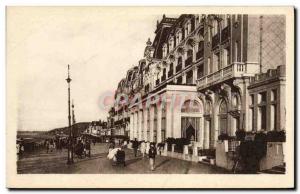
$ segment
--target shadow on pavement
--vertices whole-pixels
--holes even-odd
[[[158,168],[168,162],[172,160],[169,159],[167,159],[161,162],[161,163],[156,166],[156,168]]]
[[[133,158],[135,159],[126,160],[125,163],[126,161],[126,166],[127,166],[136,162],[137,162],[143,158]]]

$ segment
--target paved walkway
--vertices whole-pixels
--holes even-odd
[[[157,156],[156,161],[156,167],[155,171],[151,171],[149,165],[149,161],[146,157],[144,158],[140,155],[135,158],[132,150],[126,149],[126,164],[125,168],[121,165],[117,166],[112,166],[112,162],[107,159],[107,144],[96,144],[96,146],[92,146],[92,154],[91,158],[79,159],[75,156],[73,165],[66,165],[67,157],[67,153],[66,149],[61,152],[55,151],[51,153],[46,153],[44,151],[26,156],[19,161],[18,162],[18,173],[33,173],[37,174],[52,173],[65,174],[63,173],[86,174],[147,174],[149,173],[158,174],[223,174],[228,172],[222,169],[204,164],[192,162],[161,156]]]

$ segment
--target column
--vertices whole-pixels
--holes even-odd
[[[134,130],[133,127],[133,115],[131,112],[130,117],[130,126],[129,124],[130,130],[129,134],[130,136],[130,140],[133,140],[134,139],[133,135],[134,137],[133,133],[134,135],[133,130]]]
[[[153,138],[154,134],[153,135],[154,125],[154,107],[152,106],[148,107],[150,108],[150,137],[148,137],[149,141],[152,142],[153,142]]]
[[[145,108],[144,111],[144,127],[143,125],[144,133],[144,140],[147,141],[148,140],[147,137],[147,108]]]
[[[138,123],[139,129],[138,127],[139,133],[138,140],[141,141],[142,139],[142,127],[143,129],[142,122],[142,113],[140,109],[138,112],[138,119],[139,125]]]
[[[286,132],[289,133],[287,130],[288,130],[285,125],[286,123],[286,104],[285,106],[286,100],[286,95],[285,88],[286,90],[285,84],[280,83],[279,93],[278,91],[277,94],[277,99],[279,99],[279,103],[276,104],[276,117],[279,118],[276,124],[277,124],[277,129],[275,130],[286,130]]]
[[[133,116],[134,120],[133,118],[134,123],[133,121],[134,128],[133,126],[134,130],[133,129],[134,133],[133,135],[135,140],[136,137],[137,139],[137,115],[135,111],[133,114]]]
[[[176,104],[176,108],[173,108],[173,127],[174,125],[173,130],[173,137],[176,138],[181,138],[181,113],[181,109],[178,104],[177,106]]]
[[[166,108],[166,138],[173,137],[172,134],[172,109],[171,105],[170,104],[172,103],[167,103]]]
[[[196,60],[196,54],[197,50],[196,52],[196,46],[194,46],[192,47],[193,53],[193,62],[197,61]]]
[[[159,105],[158,104],[157,111],[157,143],[160,143],[162,141],[161,132],[162,112],[161,107],[163,106]]]
[[[196,84],[197,76],[197,67],[194,67],[193,70],[193,83]]]
[[[186,74],[185,71],[182,75],[182,84],[186,84]]]
[[[204,149],[208,149],[209,147],[209,134],[210,128],[209,130],[210,126],[210,120],[206,120],[205,118],[205,124],[204,128],[203,132],[204,130],[203,137],[203,147]]]

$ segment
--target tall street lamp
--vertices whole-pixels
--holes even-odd
[[[73,139],[72,134],[71,117],[71,112],[70,95],[70,83],[72,80],[70,77],[70,68],[68,64],[68,78],[66,80],[68,84],[68,114],[69,130],[69,137],[68,154],[68,159],[67,164],[72,164],[74,163],[73,158]]]

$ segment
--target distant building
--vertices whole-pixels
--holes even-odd
[[[85,134],[96,136],[107,135],[108,133],[107,127],[107,123],[106,122],[96,121],[92,121],[88,126],[88,128],[82,133]],[[109,134],[110,136],[110,133]]]
[[[202,149],[214,148],[218,136],[223,133],[234,137],[236,130],[275,130],[284,129],[284,80],[282,72],[285,68],[285,16],[238,15],[202,15],[183,14],[178,18],[169,18],[164,15],[161,21],[157,23],[154,42],[147,41],[143,57],[136,66],[128,70],[127,74],[118,84],[115,96],[115,105],[110,111],[109,122],[114,133],[124,134],[132,139],[144,140],[154,142],[164,142],[168,137],[178,138],[183,137],[191,140]],[[253,95],[255,100],[258,94],[263,90],[267,91],[268,99],[273,95],[276,100],[271,100],[266,108],[266,114],[259,108],[261,104],[249,104]],[[270,80],[263,83],[263,80],[259,81],[258,77],[272,74],[263,74],[264,72],[280,72],[280,80],[272,85]],[[274,118],[282,118],[279,123],[270,123]],[[263,115],[268,115],[269,110],[274,109],[272,118]],[[275,92],[271,94],[268,88],[273,88]],[[258,118],[261,120],[260,124],[255,124]],[[281,65],[277,70],[267,70],[276,68]]]

